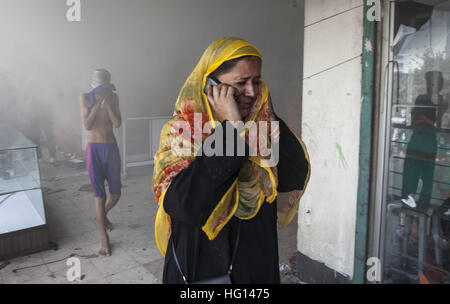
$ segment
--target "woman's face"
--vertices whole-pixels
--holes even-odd
[[[261,68],[261,62],[259,58],[255,57],[250,57],[239,61],[231,70],[218,76],[218,80],[222,83],[230,85],[239,91],[234,93],[237,97],[237,105],[242,119],[245,119],[249,114],[253,105],[258,97],[260,90]]]

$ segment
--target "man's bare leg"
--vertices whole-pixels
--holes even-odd
[[[106,216],[112,208],[116,205],[119,200],[121,196],[122,195],[116,195],[110,194],[110,195],[107,201],[106,200],[105,212],[106,224],[106,228],[110,231],[114,230],[113,229],[113,225],[112,224]]]
[[[95,198],[96,208],[96,214],[101,234],[101,249],[99,250],[99,254],[105,256],[110,256],[110,249],[109,238],[106,229],[106,224],[107,218],[106,220],[105,203],[106,199],[97,197]]]

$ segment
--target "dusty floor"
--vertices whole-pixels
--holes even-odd
[[[84,169],[71,168],[63,163],[55,165],[40,163],[47,220],[50,232],[50,240],[58,244],[59,250],[50,250],[10,260],[10,264],[0,271],[0,283],[70,283],[66,276],[71,266],[66,265],[69,256],[74,253],[80,256],[82,280],[74,283],[161,283],[162,275],[163,258],[156,247],[153,224],[156,213],[156,206],[150,186],[152,167],[132,168],[123,182],[122,198],[108,216],[114,225],[114,230],[110,233],[113,255],[106,258],[97,256],[100,237],[95,216],[94,202],[88,176]],[[280,264],[288,264],[296,249],[297,219],[284,230],[279,232],[279,244]],[[292,276],[284,276],[286,266],[282,266],[282,283],[293,283]],[[14,269],[38,265],[45,265],[20,270],[14,273]]]

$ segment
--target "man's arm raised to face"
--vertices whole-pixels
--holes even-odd
[[[83,123],[84,128],[89,131],[90,130],[91,130],[94,124],[95,118],[97,114],[100,107],[100,103],[96,100],[92,108],[90,110],[87,105],[87,101],[84,94],[82,94],[79,99],[80,106],[81,112],[81,116]]]
[[[114,103],[112,106],[109,102],[106,107],[108,115],[115,128],[119,128],[121,125],[122,120],[119,106],[119,98],[117,94],[114,94]]]

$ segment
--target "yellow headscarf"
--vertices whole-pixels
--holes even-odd
[[[167,246],[171,231],[170,217],[164,210],[163,206],[165,194],[173,178],[182,170],[188,167],[195,158],[194,152],[187,156],[181,155],[173,149],[174,143],[181,147],[187,144],[193,145],[192,151],[211,134],[202,134],[203,127],[206,122],[214,123],[217,119],[204,91],[207,77],[226,61],[245,56],[254,56],[262,58],[258,50],[249,42],[236,38],[221,38],[210,45],[206,50],[194,70],[188,78],[181,90],[175,106],[174,115],[170,121],[163,126],[160,139],[160,147],[155,156],[155,163],[152,184],[156,201],[159,205],[155,225],[155,236],[158,248],[164,256]],[[202,228],[210,240],[214,239],[233,216],[246,220],[252,219],[258,212],[264,200],[269,203],[274,202],[278,195],[277,190],[278,180],[276,167],[265,167],[260,164],[266,157],[258,156],[252,156],[245,162],[233,184],[218,203]],[[303,188],[281,196],[287,199],[283,204],[278,198],[278,221],[283,228],[294,218],[300,198],[304,191],[309,178],[309,171]],[[249,116],[246,121],[262,122],[275,120],[271,109],[269,88],[261,82],[261,90]],[[178,131],[182,128],[188,128],[193,131],[191,138],[186,138]],[[267,139],[276,141],[278,129],[274,130],[268,129]],[[194,118],[194,113],[200,113],[202,120],[200,124]],[[303,147],[308,163],[309,159],[302,140],[298,139]],[[248,133],[240,135],[248,141]],[[199,133],[202,138],[193,138]]]

